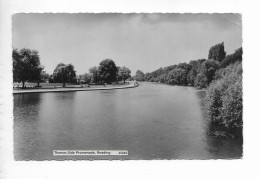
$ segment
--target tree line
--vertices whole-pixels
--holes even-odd
[[[181,63],[174,65],[168,66],[164,68],[160,68],[152,72],[144,74],[141,70],[138,70],[133,78],[138,81],[156,82],[174,85],[194,86],[200,88],[206,88],[211,83],[214,78],[215,72],[219,69],[224,68],[230,64],[234,63],[237,61],[242,61],[242,48],[237,49],[233,54],[225,56],[227,55],[224,49],[224,43],[220,43],[213,46],[209,49],[208,59],[204,59],[192,60],[188,63]]]
[[[89,69],[89,73],[85,73],[79,76],[81,80],[82,78],[85,83],[104,84],[109,84],[116,83],[122,81],[125,83],[126,80],[130,78],[131,78],[131,70],[128,68],[124,66],[123,67],[117,66],[116,66],[115,62],[111,59],[105,59],[99,63],[99,66],[96,66],[92,67]]]
[[[233,133],[232,136],[237,136],[242,135],[242,114],[243,110],[242,95],[242,53],[243,55],[242,47],[237,49],[232,54],[226,55],[224,44],[223,42],[210,47],[208,55],[208,59],[204,59],[192,60],[188,63],[180,63],[176,65],[172,65],[164,68],[160,68],[152,72],[144,74],[141,70],[138,70],[133,78],[138,81],[142,81],[163,83],[173,85],[193,86],[199,88],[206,88],[206,95],[204,101],[204,105],[214,128],[221,128],[222,132],[215,133],[217,137],[220,135],[227,136],[227,133]]]
[[[100,62],[98,66],[93,67],[89,69],[89,73],[84,73],[86,74],[79,75],[79,79],[77,78],[75,69],[73,65],[69,64],[59,63],[56,67],[51,75],[50,75],[44,71],[44,66],[40,64],[40,60],[39,51],[33,50],[22,48],[24,49],[19,50],[17,49],[13,49],[12,57],[13,61],[13,82],[22,82],[22,88],[26,87],[25,86],[25,82],[37,82],[39,87],[41,82],[49,81],[51,83],[62,83],[64,88],[66,83],[79,83],[77,82],[100,84],[109,84],[116,83],[123,80],[124,84],[126,80],[131,77],[131,70],[128,68],[123,66],[123,67],[116,66],[115,62],[111,59],[105,59]]]

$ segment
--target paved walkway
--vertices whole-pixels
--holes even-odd
[[[13,90],[13,94],[31,93],[36,93],[53,92],[63,92],[80,91],[86,91],[103,90],[108,90],[117,89],[134,88],[139,86],[139,85],[132,83],[131,84],[122,86],[103,87],[93,88],[89,87],[79,88],[62,88],[46,89],[33,89],[23,90],[25,89],[17,90]]]

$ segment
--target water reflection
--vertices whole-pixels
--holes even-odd
[[[237,138],[234,139],[230,138],[216,138],[209,135],[206,135],[206,141],[208,145],[207,150],[212,154],[213,158],[218,159],[224,159],[241,158],[243,153],[243,137],[241,136]],[[210,121],[210,117],[207,115],[205,107],[203,103],[203,99],[204,99],[206,95],[206,91],[202,90],[196,92],[200,100],[200,104],[202,112],[202,116],[205,124],[205,132],[211,131],[215,131],[217,127],[212,123]],[[237,133],[241,133],[243,132],[239,132]]]
[[[30,95],[22,94],[20,95],[14,95],[15,102],[14,103],[14,128],[14,150],[15,158],[16,158],[22,155],[24,159],[28,159],[36,153],[37,151],[33,149],[38,145],[40,141],[36,140],[41,134],[39,130],[39,117],[39,110],[41,103],[42,99],[42,95],[34,94]]]

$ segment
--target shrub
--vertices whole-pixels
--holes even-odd
[[[229,66],[225,69],[220,69],[216,74],[215,80],[212,82],[207,91],[205,101],[208,112],[211,118],[211,121],[218,125],[225,127],[226,129],[237,128],[242,128],[242,113],[243,109],[242,98],[242,68],[241,64],[235,64]]]

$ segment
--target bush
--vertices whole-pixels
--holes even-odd
[[[214,80],[220,79],[226,76],[231,74],[232,73],[236,75],[236,74],[241,76],[242,74],[242,66],[241,62],[237,62],[233,64],[228,66],[225,68],[220,68],[220,69],[216,71],[214,78]]]
[[[242,96],[242,68],[241,64],[236,64],[228,66],[226,69],[219,70],[216,74],[217,75],[216,79],[212,82],[207,91],[205,101],[208,112],[211,118],[211,121],[217,125],[225,127],[227,129],[238,128],[242,128],[242,113],[243,109]]]
[[[242,127],[242,114],[243,110],[242,95],[242,78],[240,77],[239,76],[238,80],[227,88],[226,93],[222,98],[223,101],[222,114],[223,125],[228,128],[238,128]]]

